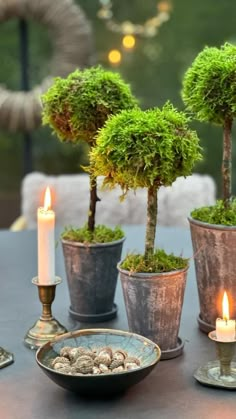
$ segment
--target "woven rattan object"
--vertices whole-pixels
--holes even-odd
[[[82,10],[71,0],[0,0],[0,23],[8,20],[12,18],[16,18],[35,21],[44,26],[48,31],[52,44],[53,50],[53,54],[50,66],[50,75],[44,79],[40,85],[36,86],[29,92],[19,91],[14,92],[9,90],[3,85],[0,86],[0,128],[6,129],[12,132],[21,131],[33,131],[41,122],[41,106],[40,97],[43,92],[47,90],[55,76],[65,76],[78,67],[84,67],[89,64],[92,50],[91,45],[91,31],[90,26]]]

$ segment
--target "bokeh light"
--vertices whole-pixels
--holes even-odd
[[[136,41],[135,37],[132,35],[125,35],[122,40],[122,42],[123,46],[127,49],[133,49],[135,45]]]
[[[108,55],[108,59],[110,63],[116,65],[120,63],[121,61],[121,54],[119,50],[115,49],[114,49],[110,51]]]

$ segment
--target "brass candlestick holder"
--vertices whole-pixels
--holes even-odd
[[[38,293],[40,301],[42,304],[42,314],[39,320],[37,320],[33,327],[29,329],[24,339],[24,342],[27,347],[31,349],[37,349],[45,343],[53,339],[57,336],[63,334],[67,332],[66,328],[59,323],[52,315],[51,307],[55,297],[56,290],[56,286],[61,283],[61,278],[56,276],[54,284],[44,285],[38,283],[38,277],[32,278],[32,283],[38,287]]]
[[[194,377],[201,383],[210,386],[218,387],[228,389],[236,389],[236,362],[233,362],[233,358],[235,353],[236,343],[236,339],[233,341],[224,342],[217,340],[216,331],[212,331],[208,335],[210,339],[215,342],[216,346],[216,351],[218,360],[209,362],[206,365],[202,366],[195,372]]]
[[[14,362],[14,358],[13,354],[7,351],[1,347],[0,348],[0,369],[5,367],[13,363]]]

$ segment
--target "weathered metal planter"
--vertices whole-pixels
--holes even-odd
[[[227,291],[230,302],[230,317],[236,320],[236,226],[232,226],[215,225],[202,222],[189,217],[190,226],[194,255],[195,268],[199,299],[200,309],[200,313],[198,317],[199,329],[207,333],[215,329],[216,318],[222,316],[222,308],[221,304],[224,290]]]
[[[122,285],[129,327],[130,331],[143,335],[156,343],[160,346],[162,354],[161,359],[168,359],[176,357],[182,354],[184,344],[178,336],[180,324],[188,268],[181,270],[164,273],[155,273],[151,274],[145,273],[131,273],[118,267]]]
[[[121,257],[122,248],[124,239],[104,244],[85,244],[66,240],[62,240],[62,244],[69,291],[71,303],[69,310],[70,315],[77,320],[83,322],[102,322],[116,317],[117,311],[117,307],[114,302],[114,298],[117,282],[118,273],[117,268],[117,264]]]

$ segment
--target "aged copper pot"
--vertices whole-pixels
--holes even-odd
[[[162,353],[161,359],[169,359],[181,355],[184,344],[178,336],[183,303],[188,268],[164,273],[131,273],[118,267],[122,285],[129,327],[130,331],[143,335],[156,343],[160,346]]]
[[[102,322],[116,317],[117,311],[117,307],[114,302],[114,298],[117,282],[118,273],[117,264],[120,259],[122,250],[123,243],[125,238],[113,242],[101,244],[87,244],[65,240],[63,238],[62,243],[66,272],[71,304],[69,311],[70,315],[77,320],[83,322]]]
[[[236,226],[215,225],[202,222],[189,217],[190,228],[194,253],[195,270],[199,296],[200,312],[198,319],[199,327],[202,331],[207,333],[215,329],[216,317],[222,317],[222,301],[224,289],[228,293],[230,308],[230,317],[236,320]]]

